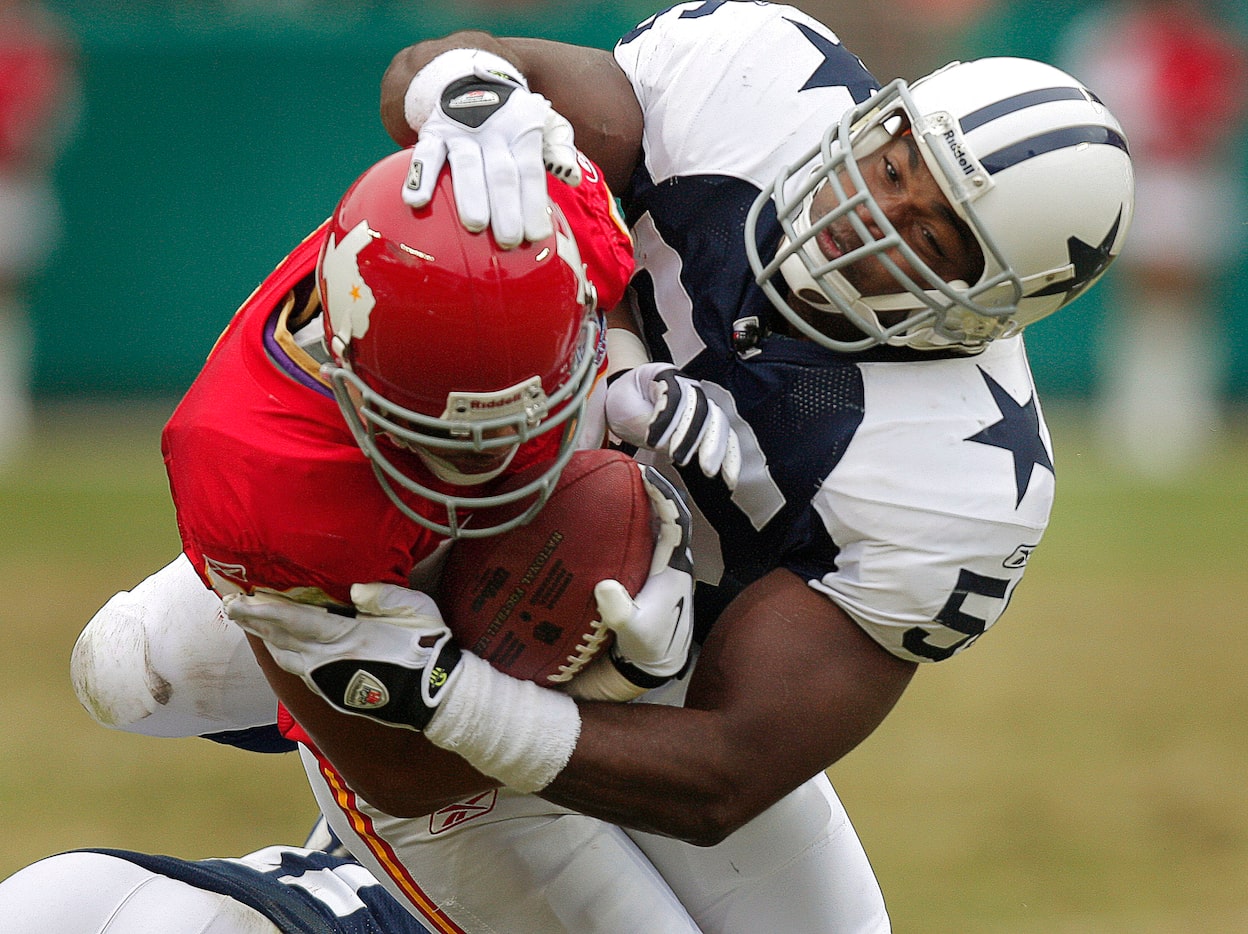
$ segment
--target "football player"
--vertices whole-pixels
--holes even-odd
[[[352,743],[368,738],[393,747],[394,731],[340,715],[296,680],[282,694],[299,719],[288,718],[285,736],[275,736],[276,700],[240,631],[221,616],[219,594],[263,594],[280,608],[298,599],[345,613],[389,614],[418,627],[427,603],[412,605],[404,584],[437,563],[439,545],[451,538],[498,534],[539,510],[576,447],[602,444],[603,338],[599,308],[617,303],[632,270],[631,243],[596,166],[581,158],[575,187],[553,180],[521,243],[503,249],[490,233],[466,231],[456,216],[450,172],[441,170],[431,203],[410,208],[395,193],[411,175],[411,153],[396,152],[365,172],[342,199],[331,218],[293,251],[239,310],[165,428],[163,446],[185,554],[129,593],[116,596],[84,631],[72,657],[75,688],[94,717],[108,725],[158,735],[200,735],[259,750],[289,749],[292,736],[307,743],[309,771],[349,794],[326,755],[336,750],[335,722],[347,723]],[[580,673],[576,689],[610,699],[632,697],[683,667],[688,652],[692,580],[686,570],[688,514],[670,484],[648,468],[638,468],[661,513],[655,531],[681,567],[662,561],[617,628],[612,653]],[[408,753],[439,779],[434,793],[456,809],[462,795],[495,787],[460,759],[407,732]],[[701,459],[728,445],[724,432],[705,405],[696,419],[672,426],[672,439]],[[456,657],[443,626],[423,653],[436,660]],[[676,901],[664,888],[653,913],[640,912],[660,929]],[[637,860],[647,890],[663,885],[651,868]],[[502,483],[522,470],[529,480],[513,490]],[[643,631],[648,617],[660,624],[657,634]],[[647,612],[647,592],[659,601]]]
[[[702,654],[688,681],[685,708],[580,704],[574,717],[549,706],[505,707],[501,688],[449,694],[424,734],[493,772],[509,786],[487,814],[441,838],[423,821],[372,824],[358,836],[368,846],[391,845],[434,903],[454,903],[463,917],[506,928],[525,903],[482,884],[530,869],[541,883],[558,879],[546,862],[518,862],[521,816],[535,836],[579,812],[623,825],[703,930],[882,930],[888,923],[864,860],[843,860],[839,877],[808,854],[827,845],[843,814],[821,772],[864,739],[889,712],[919,665],[944,660],[975,643],[1003,613],[1047,524],[1054,482],[1051,444],[1029,372],[1021,331],[1086,292],[1121,250],[1133,209],[1132,167],[1122,130],[1093,93],[1062,71],[1031,61],[999,58],[954,64],[919,81],[880,86],[828,29],[795,9],[759,3],[691,2],[657,13],[619,41],[613,55],[534,39],[501,40],[475,32],[416,45],[397,56],[383,83],[383,111],[392,134],[428,166],[474,142],[450,104],[469,85],[548,97],[617,190],[637,244],[636,298],[645,346],[608,392],[609,423],[620,437],[644,447],[646,403],[667,389],[670,363],[727,412],[742,448],[736,488],[688,468],[679,469],[702,524],[694,544]],[[303,610],[304,627],[241,598],[229,612],[277,644],[280,664],[307,679],[333,655],[335,640],[352,653],[387,627],[361,616],[347,634]],[[546,757],[550,731],[568,731],[574,753],[533,799],[513,794],[523,784],[498,771],[492,723],[514,738],[548,730],[514,758],[529,765]],[[386,783],[359,785],[394,814],[421,814],[432,804],[416,765],[395,758]],[[351,803],[322,794],[320,803],[343,833],[355,820]],[[481,197],[462,208],[466,224],[483,222]],[[463,740],[458,720],[486,725]],[[548,887],[529,890],[533,900],[553,898]]]
[[[478,32],[418,45],[397,56],[382,86],[387,125],[427,176],[444,156],[481,172],[460,212],[470,226],[498,222],[519,243],[526,173],[499,169],[546,137],[545,94],[620,193],[641,265],[635,290],[644,345],[614,333],[608,414],[612,430],[630,444],[663,446],[666,433],[652,431],[656,400],[708,399],[726,412],[740,444],[740,470],[678,470],[695,503],[700,657],[690,676],[646,697],[685,705],[579,703],[552,691],[517,699],[507,676],[470,663],[419,717],[402,722],[504,784],[445,807],[423,755],[396,729],[393,744],[342,741],[315,790],[331,825],[396,894],[447,930],[887,930],[888,918],[869,864],[822,770],[863,740],[892,708],[920,663],[944,660],[971,645],[999,618],[1047,524],[1053,485],[1051,449],[1018,332],[1086,291],[1120,250],[1133,210],[1130,159],[1115,119],[1072,77],[1032,61],[991,59],[951,66],[920,81],[880,86],[826,27],[792,8],[756,3],[683,3],[651,18],[621,40],[613,55],[539,40],[500,40]],[[319,669],[341,653],[420,685],[429,666],[402,625],[244,596],[231,599],[230,615],[264,638],[282,667],[314,691]],[[689,916],[658,927],[635,921],[627,873],[643,859]],[[463,95],[492,95],[513,123],[470,125],[456,118]],[[385,613],[400,621],[430,614],[420,594],[387,589]],[[403,197],[419,205],[427,194],[418,179]],[[282,697],[291,683],[267,670]]]

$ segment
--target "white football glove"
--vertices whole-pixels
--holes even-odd
[[[639,465],[650,501],[657,532],[649,577],[634,599],[618,580],[603,580],[596,585],[594,592],[601,621],[616,634],[610,652],[611,660],[622,675],[638,687],[656,687],[680,673],[687,664],[692,643],[694,582],[690,544],[692,523],[689,509],[671,483],[652,467]]]
[[[700,385],[667,363],[648,363],[622,372],[612,379],[607,393],[606,410],[609,429],[625,442],[664,454],[679,466],[688,465],[696,452],[701,473],[708,477],[719,475],[730,490],[735,489],[741,469],[741,443],[722,408],[708,397]]]
[[[227,616],[246,631],[263,639],[278,666],[302,679],[309,688],[343,712],[418,731],[423,730],[456,679],[461,654],[434,601],[425,594],[387,583],[355,584],[350,592],[356,609],[355,617],[268,593],[227,595],[223,600]]]
[[[453,49],[438,56],[416,74],[405,95],[405,117],[418,136],[410,172],[402,193],[405,203],[420,208],[430,201],[443,165],[449,160],[458,212],[464,226],[475,233],[491,226],[496,241],[503,249],[550,236],[554,232],[548,206],[546,171],[575,187],[582,179],[571,126],[543,96],[529,91],[526,80],[512,64],[483,50]]]

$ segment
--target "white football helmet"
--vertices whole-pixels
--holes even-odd
[[[882,344],[928,349],[959,348],[972,353],[997,338],[1013,335],[1084,293],[1120,251],[1134,210],[1134,178],[1128,147],[1120,125],[1093,93],[1058,68],[1024,58],[989,58],[965,63],[955,62],[912,84],[895,80],[827,129],[820,143],[779,174],[754,202],[746,221],[746,248],[756,279],[776,309],[808,338],[838,351],[858,351]],[[947,199],[978,241],[984,257],[984,270],[975,282],[944,282],[904,240],[872,196],[858,162],[907,130]],[[900,286],[892,295],[861,295],[841,270],[874,256]],[[831,260],[820,250],[816,235],[841,218],[849,220],[863,245]],[[766,203],[773,201],[784,236],[776,256],[767,263],[759,257],[757,224]],[[840,340],[825,333],[809,310],[844,315],[863,335]],[[836,192],[836,207],[811,224],[811,205],[824,185]],[[865,204],[880,236],[873,235],[858,213]],[[916,273],[909,276],[887,253],[895,250]],[[788,291],[808,305],[805,315],[790,305]],[[779,288],[777,273],[789,288]]]

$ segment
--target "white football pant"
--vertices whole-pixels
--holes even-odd
[[[891,929],[880,887],[859,838],[825,774],[819,774],[713,848],[624,829],[506,789],[483,794],[419,819],[392,818],[334,784],[311,753],[301,748],[305,769],[320,807],[334,831],[362,863],[432,931],[477,934],[755,934],[887,934]],[[645,696],[648,702],[679,702],[684,686],[674,682]]]
[[[75,644],[71,657],[71,681],[80,703],[97,722],[109,728],[156,737],[187,737],[250,728],[276,722],[277,700],[258,665],[242,630],[224,617],[220,598],[203,584],[187,557],[181,555],[130,590],[116,593],[90,620]]]
[[[0,928],[7,934],[282,934],[274,924],[254,909],[225,895],[213,893],[151,871],[123,859],[99,853],[74,852],[56,855],[27,866],[0,883]]]

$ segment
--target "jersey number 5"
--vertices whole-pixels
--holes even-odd
[[[902,639],[905,649],[915,655],[935,661],[945,660],[967,646],[985,632],[988,626],[987,621],[963,611],[962,607],[967,597],[973,594],[1001,600],[1006,598],[1009,580],[981,575],[966,569],[961,569],[954,592],[934,620],[964,636],[948,647],[931,644],[927,638],[928,632],[920,627],[915,627],[906,632]]]

